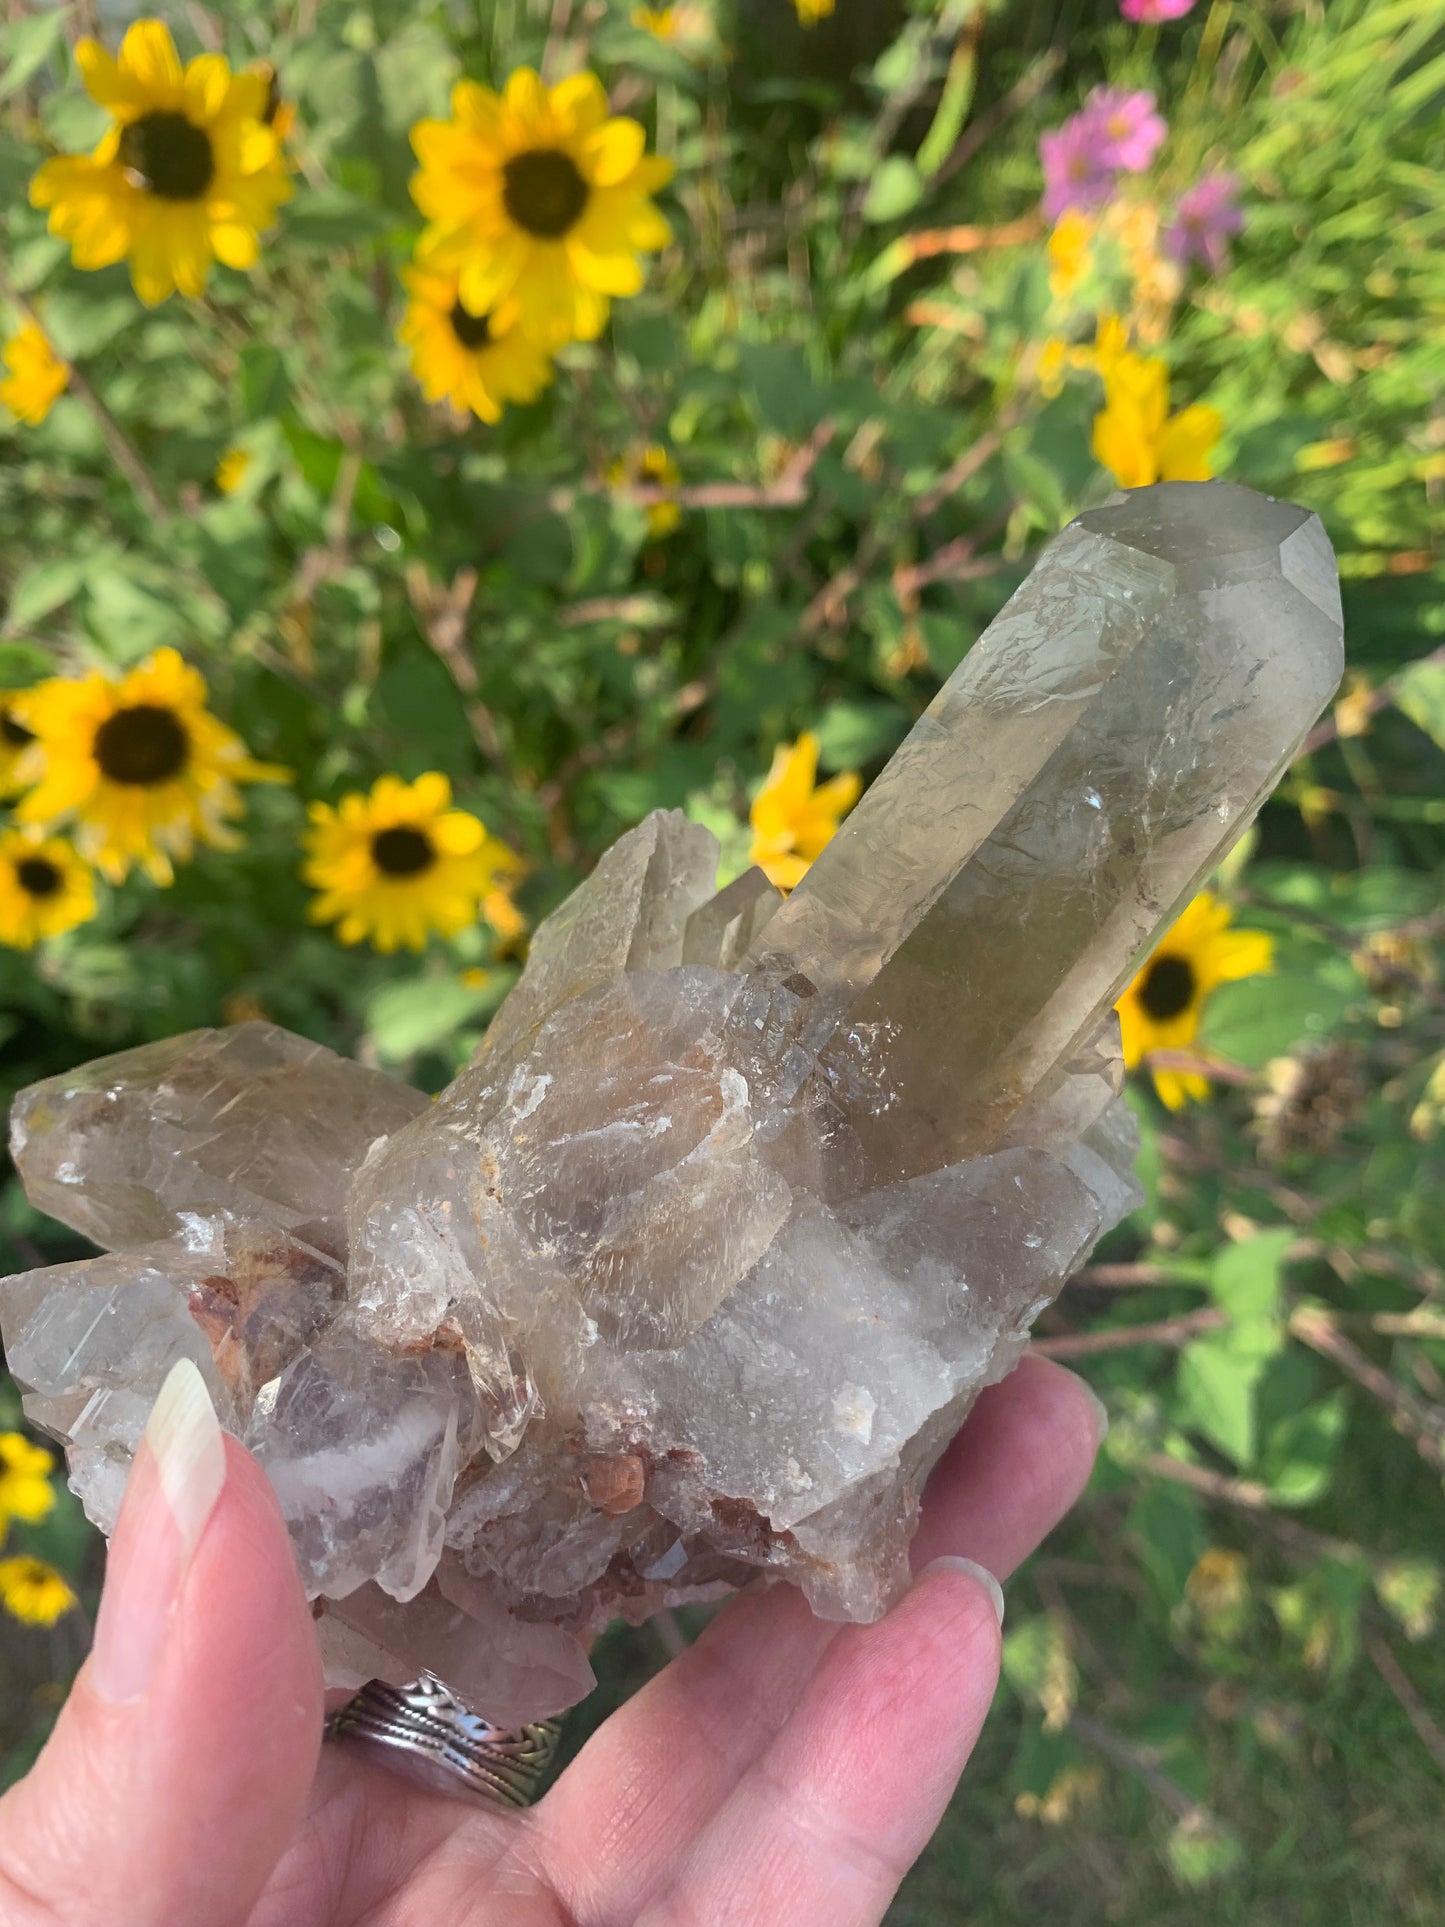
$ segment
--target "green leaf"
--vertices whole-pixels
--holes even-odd
[[[375,59],[375,75],[384,121],[394,133],[403,136],[419,119],[445,117],[451,84],[460,67],[451,42],[433,26],[418,22],[389,37],[378,49]]]
[[[1213,1260],[1208,1288],[1216,1302],[1238,1320],[1269,1317],[1278,1310],[1284,1254],[1296,1237],[1291,1228],[1278,1228],[1224,1247]]]
[[[495,1001],[490,986],[468,987],[456,977],[430,974],[410,980],[387,985],[373,995],[365,1009],[368,1036],[382,1062],[397,1063],[441,1044]]]
[[[1179,1820],[1166,1841],[1166,1854],[1171,1871],[1183,1886],[1194,1889],[1208,1886],[1237,1868],[1244,1859],[1244,1847],[1239,1837],[1203,1810]]]
[[[84,580],[86,572],[86,560],[72,556],[48,556],[29,564],[22,569],[14,584],[7,609],[6,625],[13,630],[22,629],[38,622],[73,598]]]
[[[18,93],[45,66],[62,42],[66,20],[65,8],[57,8],[16,19],[0,31],[0,101]]]
[[[744,379],[751,390],[764,425],[797,439],[809,434],[826,412],[801,346],[790,343],[744,342],[737,344]]]
[[[507,563],[518,579],[554,589],[560,587],[568,578],[574,562],[573,532],[564,516],[549,513],[531,517],[508,538],[504,551]]]
[[[344,451],[342,443],[338,440],[321,436],[289,420],[284,426],[285,439],[307,484],[319,494],[328,498],[334,488]]]
[[[1257,862],[1248,879],[1256,897],[1287,913],[1290,909],[1303,910],[1352,930],[1431,913],[1438,905],[1438,884],[1433,876],[1379,862],[1359,871],[1339,872],[1297,863]],[[1230,985],[1215,995],[1220,1000]]]
[[[77,86],[46,95],[42,108],[43,122],[56,147],[63,152],[76,152],[92,148],[112,124],[108,112]]]
[[[1232,461],[1225,472],[1245,478],[1255,487],[1294,478],[1296,460],[1301,450],[1317,441],[1329,430],[1325,417],[1281,412],[1248,428],[1236,440]]]
[[[1187,1415],[1203,1436],[1241,1468],[1253,1465],[1257,1449],[1256,1389],[1267,1365],[1263,1358],[1246,1356],[1228,1337],[1212,1335],[1193,1341],[1180,1356],[1177,1382]]]
[[[109,345],[143,313],[122,272],[106,272],[99,279],[108,285],[97,286],[91,278],[58,287],[47,295],[45,303],[45,327],[61,354],[72,360],[94,355]]]
[[[116,663],[129,663],[164,645],[181,646],[189,640],[187,617],[174,600],[140,582],[124,566],[107,563],[86,572],[88,627]]]
[[[1061,479],[1055,468],[1035,451],[1011,442],[1003,450],[1002,464],[1011,492],[1038,505],[1051,528],[1061,526],[1068,518],[1068,507]]]
[[[1164,1159],[1160,1138],[1160,1108],[1147,1097],[1138,1080],[1131,1079],[1126,1083],[1125,1100],[1133,1114],[1139,1133],[1140,1144],[1134,1167],[1134,1174],[1145,1194],[1144,1203],[1124,1222],[1138,1225],[1146,1238],[1150,1236],[1160,1212],[1159,1198]]]
[[[1336,1391],[1302,1411],[1285,1418],[1272,1427],[1261,1454],[1260,1472],[1274,1499],[1282,1505],[1307,1505],[1315,1502],[1329,1489],[1339,1448],[1347,1423],[1347,1403],[1344,1393]]]
[[[302,196],[286,210],[284,217],[287,240],[301,247],[319,249],[332,255],[338,250],[362,245],[390,233],[396,224],[394,218],[360,197],[337,188],[329,188]]]
[[[613,336],[619,351],[632,357],[644,372],[657,373],[671,369],[683,359],[685,347],[677,325],[672,316],[635,311],[632,307],[618,307],[613,320]]]
[[[905,156],[893,155],[885,158],[876,169],[863,204],[864,219],[874,223],[885,223],[899,219],[912,210],[922,198],[924,187],[923,179],[914,163]]]
[[[47,650],[28,643],[12,642],[0,642],[0,689],[12,690],[26,688],[51,672],[54,666],[53,659]]]
[[[1329,1036],[1339,1025],[1362,987],[1348,957],[1320,946],[1313,949],[1313,966],[1302,958],[1290,959],[1272,973],[1224,985],[1212,994],[1201,1027],[1201,1042],[1231,1061],[1255,1069],[1302,1042]]]
[[[856,769],[895,747],[906,725],[907,717],[893,704],[839,701],[829,705],[820,718],[816,730],[820,748],[820,762],[826,770]]]
[[[456,686],[438,658],[419,642],[401,644],[390,650],[375,689],[374,704],[378,719],[393,731],[399,743],[406,745],[405,774],[414,775],[431,766],[455,772],[466,767],[475,749]]]
[[[972,36],[961,35],[954,50],[934,119],[915,156],[917,167],[925,178],[931,177],[951,153],[961,132],[974,98],[977,74],[976,43]]]
[[[1400,675],[1395,686],[1395,705],[1440,747],[1445,749],[1445,662],[1420,661],[1409,665]]]
[[[1184,1595],[1188,1578],[1205,1546],[1205,1538],[1198,1499],[1178,1485],[1156,1479],[1145,1483],[1129,1510],[1124,1530],[1163,1607],[1172,1608]]]
[[[256,343],[242,349],[240,359],[240,390],[245,419],[254,422],[283,413],[289,400],[289,385],[282,356],[273,346]]]

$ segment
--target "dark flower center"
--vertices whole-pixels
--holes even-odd
[[[430,839],[423,831],[411,826],[394,826],[374,834],[371,844],[371,855],[376,867],[387,877],[411,877],[419,874],[431,866],[436,858],[436,851]]]
[[[118,710],[101,725],[94,736],[93,754],[105,777],[119,784],[137,786],[159,785],[174,778],[184,769],[190,748],[188,735],[173,711],[160,705],[138,704]]]
[[[1139,1000],[1148,1016],[1157,1022],[1163,1022],[1178,1016],[1188,1009],[1195,996],[1195,972],[1190,962],[1180,957],[1162,956],[1152,961],[1147,970],[1139,993]]]
[[[541,149],[519,154],[504,165],[503,201],[510,218],[525,231],[542,238],[555,239],[567,233],[582,215],[590,196],[587,182],[569,156],[559,150]]]
[[[177,202],[201,199],[213,181],[215,166],[210,136],[179,112],[154,110],[125,128],[120,144],[120,159],[136,184],[159,197]]]
[[[43,899],[53,896],[61,890],[64,880],[61,870],[49,860],[39,856],[22,858],[16,865],[15,874],[21,889],[32,898]]]
[[[7,745],[16,749],[22,748],[35,739],[33,733],[13,717],[8,709],[0,709],[0,739]]]
[[[489,314],[476,315],[467,310],[458,299],[454,304],[449,317],[454,334],[461,345],[469,351],[476,351],[488,345],[492,340]]]

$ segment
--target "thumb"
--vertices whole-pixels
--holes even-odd
[[[321,1740],[322,1690],[315,1636],[280,1514],[266,1477],[242,1447],[222,1435],[202,1378],[191,1361],[174,1366],[150,1415],[111,1543],[93,1650],[33,1771],[0,1801],[0,1927],[237,1927],[246,1920],[303,1811]]]

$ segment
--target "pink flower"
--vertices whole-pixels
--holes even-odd
[[[1093,90],[1080,117],[1090,121],[1096,153],[1104,166],[1135,173],[1145,171],[1168,133],[1166,123],[1156,110],[1155,95],[1146,89],[1128,93],[1105,87]]]
[[[1182,266],[1195,259],[1212,273],[1221,273],[1226,263],[1228,238],[1242,229],[1245,220],[1238,204],[1239,181],[1228,173],[1203,177],[1178,200],[1174,219],[1163,235],[1164,250]]]
[[[1104,205],[1110,197],[1115,177],[1111,167],[1102,157],[1098,132],[1088,112],[1073,116],[1057,129],[1043,134],[1040,139],[1040,158],[1045,180],[1042,210],[1045,219],[1053,223],[1068,208],[1088,209]]]
[[[1123,18],[1133,23],[1156,24],[1184,17],[1192,8],[1196,0],[1120,0],[1120,11]]]

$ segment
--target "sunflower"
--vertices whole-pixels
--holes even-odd
[[[443,775],[429,771],[410,784],[393,775],[380,777],[368,794],[348,793],[336,808],[313,802],[302,877],[320,893],[309,910],[312,921],[337,924],[337,936],[348,945],[367,939],[387,954],[402,946],[421,951],[431,930],[451,936],[476,921],[482,903],[497,893],[500,879],[515,870],[518,861],[472,814],[452,808],[451,785]]]
[[[681,483],[681,473],[667,449],[659,444],[651,444],[627,457],[618,457],[607,466],[606,479],[611,486],[618,487],[631,483],[649,484],[670,489]],[[662,500],[649,503],[646,512],[649,535],[655,540],[663,540],[675,530],[681,520],[681,511],[676,501]]]
[[[577,74],[548,89],[532,69],[514,72],[501,95],[468,80],[453,88],[451,119],[421,121],[411,131],[421,169],[412,179],[412,196],[429,223],[419,251],[426,266],[458,273],[461,296],[472,315],[488,315],[515,300],[523,325],[554,348],[570,338],[595,339],[606,323],[611,297],[635,294],[643,284],[639,254],[666,246],[671,231],[649,197],[672,177],[671,162],[646,155],[643,126],[628,118],[608,117],[606,94],[595,74]]]
[[[55,1464],[53,1456],[17,1431],[0,1432],[0,1538],[8,1521],[14,1519],[27,1523],[37,1523],[49,1513],[55,1502],[55,1493],[49,1477]]]
[[[240,843],[226,822],[243,814],[239,783],[290,780],[286,771],[251,760],[243,741],[206,710],[206,681],[171,648],[162,648],[121,679],[99,671],[77,678],[53,678],[27,693],[19,714],[36,739],[17,761],[17,779],[36,784],[16,811],[21,822],[45,828],[74,817],[77,848],[113,883],[122,880],[137,863],[160,885],[173,881],[173,860],[189,860],[197,841],[227,849]]]
[[[89,920],[96,912],[95,891],[91,870],[69,843],[59,838],[43,838],[35,831],[12,830],[0,834],[0,944],[27,951],[40,941],[66,932]]]
[[[460,298],[457,275],[414,266],[401,271],[410,299],[397,338],[411,348],[413,370],[429,402],[447,400],[460,412],[471,411],[484,421],[497,422],[506,402],[530,403],[552,379],[552,367],[545,348],[519,326],[520,306],[514,299],[488,313],[473,313]]]
[[[633,7],[629,17],[632,26],[660,41],[675,47],[686,56],[702,53],[714,43],[716,28],[706,8],[700,5],[688,4],[684,3],[656,8],[640,5]]]
[[[159,304],[177,289],[190,299],[202,296],[213,259],[235,269],[251,269],[259,255],[259,235],[291,192],[276,130],[265,123],[267,80],[258,72],[234,74],[220,54],[200,54],[183,69],[167,26],[154,18],[129,26],[116,61],[93,38],[79,41],[75,54],[88,91],[115,122],[90,156],[65,156],[45,162],[30,185],[31,204],[49,210],[50,231],[70,242],[76,267],[96,270],[128,257],[135,292],[146,305]]]
[[[751,808],[750,821],[754,834],[750,858],[779,889],[794,889],[837,830],[842,815],[856,803],[863,785],[857,772],[845,772],[820,785],[815,784],[820,743],[812,732],[804,732],[796,743],[779,746],[768,775]]]
[[[54,402],[66,388],[69,378],[68,366],[55,352],[40,325],[28,319],[4,348],[3,361],[10,374],[0,383],[0,404],[19,420],[37,427],[45,418]]]
[[[77,1596],[62,1575],[46,1562],[30,1555],[17,1555],[0,1561],[0,1603],[19,1621],[40,1626],[51,1626],[77,1604]]]
[[[295,128],[297,116],[295,104],[284,97],[279,70],[270,62],[259,62],[254,70],[262,79],[265,85],[265,101],[260,117],[264,124],[272,128],[281,142],[286,142]]]
[[[228,496],[237,492],[242,486],[253,461],[252,453],[244,447],[233,445],[224,450],[217,462],[212,478],[215,486],[220,493]]]
[[[0,801],[15,796],[23,786],[16,775],[16,768],[23,753],[35,739],[33,733],[20,720],[16,712],[24,697],[21,692],[6,692],[0,695]]]
[[[1184,1050],[1196,1039],[1206,999],[1220,984],[1269,971],[1273,960],[1273,939],[1263,932],[1231,929],[1230,908],[1206,891],[1195,898],[1136,975],[1118,1004],[1126,1068],[1135,1069],[1152,1050]],[[1201,1073],[1160,1070],[1153,1071],[1156,1092],[1168,1109],[1179,1109],[1188,1098],[1202,1099],[1208,1095],[1209,1083]]]
[[[1069,207],[1064,210],[1055,223],[1045,247],[1050,267],[1049,285],[1052,296],[1061,301],[1072,295],[1089,270],[1097,225],[1093,216],[1077,208]]]
[[[1195,403],[1170,416],[1167,369],[1163,360],[1126,350],[1097,357],[1105,385],[1105,407],[1094,416],[1092,446],[1096,461],[1111,471],[1124,488],[1144,487],[1159,481],[1202,481],[1212,476],[1211,452],[1220,435],[1224,419],[1216,407]]]

